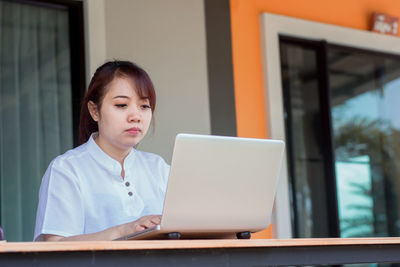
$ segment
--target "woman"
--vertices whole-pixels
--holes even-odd
[[[160,223],[163,202],[169,171],[169,167],[160,156],[133,149],[145,136],[149,128],[155,108],[156,98],[153,85],[146,72],[131,62],[121,61],[107,62],[96,70],[82,104],[80,123],[80,141],[82,145],[59,156],[51,162],[42,180],[40,190],[34,238],[35,241],[82,240],[110,240],[155,226]]]

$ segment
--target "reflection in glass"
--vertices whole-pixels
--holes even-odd
[[[291,183],[294,230],[295,237],[326,237],[340,230],[340,237],[399,236],[400,232],[399,208],[400,184],[400,99],[400,57],[332,45],[322,42],[281,37],[280,44],[281,67],[285,114],[285,123],[289,170],[289,179]],[[337,213],[339,221],[333,223],[327,218],[335,218]],[[335,209],[335,198],[336,194],[338,210]],[[337,183],[330,183],[335,176]],[[335,155],[332,163],[329,155]],[[330,115],[332,122],[325,121]]]
[[[329,237],[327,217],[326,195],[324,189],[326,188],[324,171],[325,165],[322,152],[321,127],[321,114],[319,100],[319,84],[317,74],[317,54],[314,48],[307,48],[291,43],[281,42],[281,49],[282,77],[285,103],[286,127],[286,136],[288,145],[290,170],[289,170],[293,193],[293,205],[296,221],[294,230],[296,237]]]
[[[400,60],[381,55],[364,52],[357,52],[347,49],[335,47],[330,49],[328,53],[329,65],[329,78],[332,103],[332,119],[335,149],[335,162],[341,236],[346,237],[381,236],[399,236],[400,229],[398,197],[400,192],[398,177],[400,173],[400,118],[399,114],[400,110],[398,103],[400,99]]]
[[[368,156],[359,156],[361,157],[350,158],[346,161],[336,161],[335,165],[338,193],[340,228],[342,237],[364,237],[373,236],[373,204],[371,196],[371,175],[370,160]]]

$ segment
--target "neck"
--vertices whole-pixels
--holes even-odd
[[[118,161],[121,165],[121,166],[123,170],[123,164],[124,160],[130,152],[132,148],[126,149],[121,149],[116,147],[112,145],[107,142],[104,142],[103,137],[102,139],[101,135],[98,135],[94,140],[99,147],[107,154],[112,158]]]

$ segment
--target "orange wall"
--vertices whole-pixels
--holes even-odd
[[[237,126],[238,136],[245,137],[266,138],[270,136],[265,125],[264,100],[262,78],[262,64],[260,46],[259,21],[259,14],[266,12],[288,16],[364,30],[368,30],[370,26],[370,20],[372,12],[380,12],[395,16],[400,16],[400,0],[279,0],[230,0],[232,36],[233,61]],[[269,230],[256,236],[260,237],[267,237],[271,235]]]
[[[353,28],[367,30],[370,26],[370,19],[372,12],[382,12],[394,16],[400,17],[400,0],[280,0],[230,0],[231,10],[232,40],[235,90],[237,117],[237,127],[238,135],[244,137],[259,137],[263,138],[268,137],[268,133],[265,128],[264,104],[263,97],[261,53],[260,49],[259,16],[261,13],[266,12],[299,18],[343,26]]]

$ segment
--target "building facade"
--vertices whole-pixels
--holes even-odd
[[[1,66],[0,117],[1,222],[8,240],[30,240],[32,236],[40,178],[53,157],[77,145],[76,137],[80,100],[94,70],[107,60],[124,59],[136,62],[148,71],[156,87],[157,101],[154,129],[138,148],[160,154],[169,162],[175,135],[180,132],[283,139],[287,143],[286,158],[277,195],[273,227],[254,236],[261,238],[272,237],[397,236],[400,228],[398,197],[400,193],[397,179],[398,141],[397,101],[400,97],[400,44],[398,38],[369,32],[371,13],[380,12],[395,16],[400,13],[400,4],[395,1],[364,0],[355,2],[335,1],[189,0],[112,0],[73,0],[15,1],[1,0],[0,61]]]

